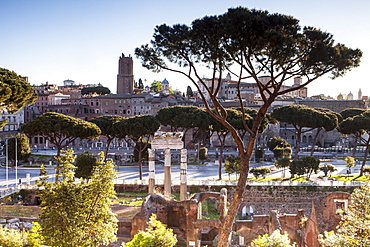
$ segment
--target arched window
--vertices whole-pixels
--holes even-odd
[[[310,136],[312,135],[308,136],[308,142],[311,143],[312,143],[313,139],[312,141],[312,136]],[[315,145],[315,144],[314,143],[314,145]]]
[[[305,136],[303,136],[302,142],[305,143],[307,143],[307,137]]]

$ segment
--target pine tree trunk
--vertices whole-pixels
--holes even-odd
[[[113,140],[112,138],[108,138],[107,143],[107,145],[105,153],[105,157],[104,161],[108,160],[107,159],[108,154],[111,144]]]
[[[219,238],[218,247],[228,247],[230,243],[230,235],[232,231],[233,224],[241,202],[242,202],[247,180],[250,163],[250,161],[252,154],[255,141],[256,138],[251,136],[248,143],[248,147],[245,153],[241,157],[242,161],[242,165],[241,169],[245,172],[241,172],[239,178],[230,206],[226,215],[224,219],[221,219],[222,224],[221,225],[221,229],[219,229]]]
[[[56,171],[55,178],[55,182],[58,182],[59,180],[60,167],[60,163],[58,159],[56,161]],[[57,147],[57,153],[56,157],[59,158],[61,153],[61,147]]]
[[[313,156],[315,144],[316,144],[317,140],[319,134],[323,128],[319,128],[316,133],[313,141],[311,151],[310,156]]]

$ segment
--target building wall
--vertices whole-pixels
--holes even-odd
[[[19,132],[20,125],[21,126],[24,122],[24,108],[21,109],[21,110],[14,114],[10,114],[10,113],[6,111],[2,111],[2,113],[0,117],[1,121],[7,119],[8,121],[6,125],[1,129],[0,130],[0,140],[4,140],[11,137],[14,137],[15,134]]]
[[[314,108],[318,107],[322,108],[326,108],[338,113],[345,109],[352,108],[368,109],[369,107],[369,103],[368,101],[360,100],[298,100],[298,104],[306,105]]]

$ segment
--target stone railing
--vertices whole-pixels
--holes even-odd
[[[336,181],[332,180],[324,181],[255,181],[251,180],[247,182],[247,185],[254,186],[353,186],[358,187],[360,186],[365,182],[361,181]],[[187,185],[210,186],[236,186],[238,181],[234,180],[187,180]],[[115,184],[129,184],[127,185],[137,184],[148,185],[148,180],[130,179],[119,179],[115,180]],[[155,184],[161,185],[165,184],[163,179],[156,179]],[[171,180],[172,185],[180,185],[180,180]]]

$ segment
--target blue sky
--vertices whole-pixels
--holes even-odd
[[[352,48],[359,48],[364,52],[361,66],[349,72],[345,77],[331,80],[326,77],[319,79],[308,86],[309,95],[321,93],[333,96],[351,91],[356,96],[360,87],[364,95],[370,95],[370,81],[368,73],[370,66],[370,50],[369,46],[370,34],[370,1],[366,0],[309,0],[243,0],[189,0],[185,1],[143,0],[58,0],[0,0],[0,67],[10,69],[23,76],[28,76],[30,83],[38,85],[47,81],[53,84],[62,85],[63,80],[70,79],[82,84],[101,83],[116,93],[116,78],[118,70],[118,60],[121,53],[133,55],[135,80],[146,79],[148,85],[155,80],[167,79],[172,87],[185,91],[190,82],[179,75],[168,72],[153,73],[141,67],[140,61],[134,57],[134,48],[150,42],[155,26],[164,23],[170,25],[178,23],[190,24],[194,19],[208,15],[223,14],[228,8],[239,6],[267,10],[271,13],[279,13],[291,15],[300,20],[300,26],[313,26],[332,33],[336,41]]]

